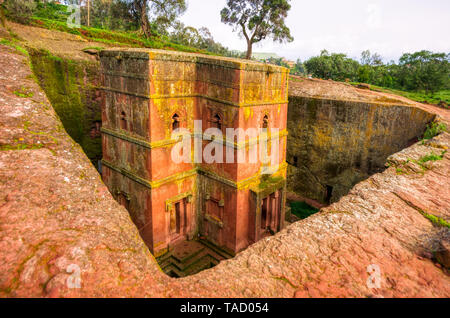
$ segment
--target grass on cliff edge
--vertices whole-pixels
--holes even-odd
[[[159,37],[155,37],[148,39],[139,36],[138,34],[131,32],[113,31],[83,26],[79,28],[69,28],[66,23],[54,20],[37,17],[33,17],[30,22],[30,25],[50,30],[55,30],[68,33],[73,34],[90,41],[99,42],[119,46],[159,49],[188,52],[195,53],[199,53],[212,55],[213,53],[174,43]]]
[[[445,124],[444,123],[440,123],[434,122],[430,125],[427,125],[427,128],[424,134],[423,139],[423,140],[427,140],[431,139],[440,134],[443,132],[447,132],[447,128]]]
[[[62,4],[48,3],[44,5],[40,2],[33,16],[29,18],[25,24],[49,30],[55,30],[76,35],[86,40],[104,43],[116,46],[121,46],[143,48],[159,49],[195,53],[199,53],[211,55],[218,55],[207,51],[172,42],[167,37],[156,35],[148,39],[141,36],[138,32],[132,31],[115,31],[104,29],[89,27],[82,25],[78,28],[72,28],[67,25],[67,20],[70,14],[67,11],[67,6]],[[6,10],[6,17],[10,16]],[[25,23],[22,21],[14,21],[20,23]]]
[[[0,38],[0,44],[5,45],[9,47],[13,48],[19,53],[23,55],[28,56],[28,54],[27,50],[18,44],[17,44],[15,40],[11,40],[3,38]]]
[[[80,28],[72,28],[67,25],[67,20],[70,14],[67,11],[67,6],[61,4],[49,3],[46,5],[39,3],[37,9],[32,17],[28,19],[28,25],[42,28],[50,30],[55,30],[76,35],[86,40],[104,43],[116,46],[122,46],[142,48],[148,48],[169,50],[216,55],[207,51],[172,42],[166,37],[156,35],[148,39],[141,36],[138,32],[130,31],[116,31],[85,26],[81,25]]]
[[[370,89],[374,91],[394,94],[397,95],[402,96],[417,102],[438,105],[442,101],[446,103],[446,105],[444,108],[448,109],[450,104],[450,90],[442,90],[431,94],[427,94],[423,92],[403,91],[395,89],[382,87],[370,84]],[[349,83],[355,85],[361,84],[356,82]]]

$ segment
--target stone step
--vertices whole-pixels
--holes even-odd
[[[205,251],[205,247],[199,249],[193,253],[183,258],[180,258],[178,257],[174,254],[171,255],[173,259],[174,259],[181,263],[186,263],[190,260],[194,258]]]
[[[201,243],[217,254],[223,259],[229,259],[234,257],[234,255],[229,252],[228,252],[222,248],[217,247],[216,245],[206,240],[200,240]]]
[[[221,259],[218,255],[211,255],[215,253],[212,253],[205,249],[201,254],[197,254],[196,257],[189,258],[189,262],[179,262],[176,258],[171,257],[165,260],[164,264],[160,264],[163,271],[167,273],[174,269],[176,270],[177,274],[181,272],[185,276],[197,273],[197,270],[201,271],[201,270],[209,268],[208,265],[212,264],[214,266],[220,263]]]
[[[186,262],[181,262],[177,259],[173,257],[171,259],[171,264],[175,266],[180,270],[184,272],[186,270],[191,266],[209,255],[207,251],[205,250],[202,251],[202,252],[198,254],[195,257],[189,258],[190,259]]]
[[[157,259],[162,270],[167,274],[174,277],[183,277],[195,274],[201,271],[212,267],[218,264],[223,260],[231,257],[231,255],[219,248],[208,242],[202,241],[192,241],[190,242],[185,242],[173,247],[169,252]]]
[[[189,254],[183,258],[178,257],[176,252],[174,250],[170,250],[169,252],[158,258],[157,259],[158,262],[161,268],[165,269],[164,268],[174,262],[182,264],[184,263],[188,263],[191,259],[193,259],[199,255],[200,253],[204,252],[206,248],[202,246],[196,250],[192,253]]]
[[[199,272],[213,267],[220,263],[216,261],[208,254],[197,261],[191,264],[189,267],[184,270],[184,272],[187,276],[195,274]]]
[[[203,256],[205,257],[198,259],[187,267],[182,270],[175,264],[169,264],[164,270],[165,273],[170,276],[175,278],[180,277],[184,277],[192,275],[204,270],[208,269],[218,264],[219,263],[208,255]]]
[[[161,269],[165,272],[168,267],[172,265],[172,263],[173,263],[171,258],[169,257],[167,258],[163,261],[164,262],[158,261],[158,262]]]
[[[164,272],[171,277],[175,278],[179,278],[184,277],[187,275],[174,266],[170,264],[169,266],[165,268]]]

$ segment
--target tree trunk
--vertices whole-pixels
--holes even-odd
[[[150,38],[151,36],[151,32],[148,18],[147,13],[147,0],[144,0],[143,3],[141,11],[141,28],[146,38]]]
[[[113,29],[112,20],[111,4],[112,0],[109,0],[108,3],[108,15],[107,19],[108,29],[111,30]]]
[[[252,41],[247,41],[247,46],[248,46],[246,55],[246,59],[249,59],[249,61],[252,57],[252,45],[253,45]]]
[[[1,26],[5,28],[6,27],[5,22],[5,14],[2,6],[1,6],[4,1],[2,0],[0,0],[0,22]]]
[[[87,26],[90,27],[90,0],[87,0]]]

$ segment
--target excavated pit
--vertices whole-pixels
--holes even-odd
[[[0,194],[0,255],[0,297],[288,297],[450,297],[449,273],[435,259],[433,255],[445,255],[445,237],[448,241],[448,224],[450,207],[448,200],[450,157],[446,151],[450,146],[450,134],[444,133],[424,143],[418,143],[388,158],[390,168],[356,185],[347,196],[309,219],[291,225],[280,233],[255,244],[235,257],[197,275],[175,280],[164,275],[149,252],[125,209],[115,202],[81,149],[67,134],[47,98],[31,78],[26,57],[17,54],[0,45],[0,60],[4,66],[0,71],[0,99],[4,112],[0,120]],[[375,289],[367,286],[369,264],[379,264],[382,279],[380,287]],[[69,287],[68,282],[73,280],[73,268],[79,269],[81,283],[79,288]],[[442,154],[440,159],[420,165],[415,164],[433,153]],[[20,97],[13,93],[24,86],[30,97]],[[448,125],[450,115],[442,110],[442,117]]]
[[[389,155],[409,146],[409,141],[422,134],[425,126],[426,119],[418,117],[417,127],[412,127],[411,139],[397,134],[397,143],[383,149],[379,146],[384,142],[379,136],[371,138],[369,129],[364,137],[359,130],[366,130],[358,120],[365,123],[372,123],[381,127],[376,117],[369,119],[363,117],[372,110],[382,117],[387,115],[380,104],[391,104],[407,118],[408,112],[402,111],[403,107],[410,108],[409,102],[396,96],[388,96],[354,88],[344,84],[327,81],[294,78],[290,82],[288,128],[289,132],[287,152],[288,170],[288,188],[294,194],[291,201],[304,201],[316,207],[323,207],[345,195],[354,185],[375,173],[385,169],[385,160]],[[101,124],[99,92],[97,88],[100,84],[99,64],[95,57],[83,53],[82,49],[91,46],[109,46],[103,43],[83,43],[73,35],[9,23],[10,27],[31,46],[29,50],[34,72],[69,135],[78,143],[97,169],[101,170],[99,163],[102,157],[100,130]],[[387,118],[387,135],[395,134],[399,126],[402,131],[401,124]],[[379,151],[378,155],[372,152],[363,152],[360,145],[368,142]],[[319,112],[314,116],[313,103],[325,107],[330,113]],[[319,137],[322,132],[328,133],[332,140],[325,140]],[[347,119],[342,120],[338,115],[346,112]],[[299,130],[298,125],[303,122],[307,129]],[[299,148],[299,143],[311,151],[306,152]],[[348,145],[347,149],[338,144]],[[342,162],[338,167],[335,162]]]
[[[324,99],[313,95],[310,86],[299,92],[299,81],[294,81],[290,92],[288,114],[288,136],[287,153],[288,173],[287,180],[288,190],[294,194],[289,202],[304,201],[317,208],[321,208],[337,201],[348,193],[356,184],[385,169],[387,157],[413,144],[422,136],[427,126],[435,119],[435,115],[398,100],[378,98],[369,101],[363,93],[357,97],[364,101],[334,99],[326,94]],[[34,72],[69,134],[78,143],[94,165],[101,173],[101,140],[100,135],[101,119],[99,83],[99,64],[95,61],[88,61],[81,63],[52,56],[49,52],[33,49],[29,51]],[[192,241],[188,249],[193,251],[189,256],[180,251],[180,245],[157,259],[164,271],[172,277],[184,277],[215,266],[225,259],[231,259],[231,255],[200,242]],[[287,221],[291,222],[299,220],[287,213]]]
[[[326,205],[336,202],[350,191],[353,186],[372,175],[383,171],[386,167],[386,161],[389,156],[410,146],[419,140],[423,135],[428,125],[434,121],[435,115],[416,107],[399,102],[395,103],[382,103],[375,101],[351,101],[305,96],[297,96],[293,94],[289,96],[287,160],[289,164],[288,173],[288,189],[293,192],[304,197]]]
[[[53,107],[60,118],[67,132],[82,148],[85,153],[100,173],[102,155],[101,134],[100,130],[102,121],[101,114],[101,93],[98,89],[100,80],[99,63],[95,60],[81,60],[83,59],[74,60],[53,55],[50,51],[29,47],[27,47],[30,58],[31,66],[37,80],[51,102]]]

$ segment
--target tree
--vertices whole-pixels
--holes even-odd
[[[151,31],[150,24],[148,16],[148,1],[146,0],[132,0],[132,1],[130,5],[130,10],[135,18],[135,20],[140,22],[139,23],[140,27],[144,36],[148,38],[151,37]]]
[[[435,53],[428,51],[423,51],[412,53],[403,54],[398,63],[394,61],[384,64],[382,57],[378,54],[371,54],[368,50],[361,53],[360,65],[356,60],[349,59],[345,54],[330,54],[324,49],[319,56],[313,57],[306,61],[304,65],[309,73],[316,77],[326,79],[330,79],[341,81],[348,79],[384,87],[394,88],[407,91],[424,91],[431,94],[441,90],[445,90],[450,88],[450,53]]]
[[[372,53],[368,50],[361,52],[361,65],[363,65],[378,66],[383,65],[382,57],[378,54],[377,53],[371,54]]]
[[[91,27],[114,30],[136,30],[140,28],[139,21],[135,21],[135,18],[130,10],[129,3],[121,0],[96,0],[94,1],[90,0],[90,6],[89,23]],[[82,1],[81,12],[82,24],[88,25],[87,1]],[[49,3],[49,7],[55,4]],[[51,16],[47,18],[53,19]],[[59,12],[60,10],[54,11]]]
[[[405,89],[412,90],[424,90],[428,93],[432,93],[445,88],[448,88],[450,75],[450,54],[442,53],[435,53],[428,51],[421,51],[410,54],[411,53],[403,54],[399,61],[399,67],[398,78],[399,82]]]
[[[294,67],[291,71],[291,74],[298,75],[305,75],[306,73],[305,67],[303,63],[302,63],[300,59],[297,59],[296,63]]]
[[[152,20],[157,27],[165,29],[172,25],[175,21],[177,16],[178,16],[185,12],[187,8],[185,0],[124,0],[130,2],[130,9],[137,21],[139,21],[143,34],[148,38],[152,35],[150,19]]]
[[[288,0],[227,0],[227,7],[223,8],[221,12],[221,18],[222,22],[233,26],[235,30],[239,30],[245,38],[247,42],[247,49],[246,58],[251,60],[252,54],[252,50],[253,44],[257,43],[269,37],[273,38],[273,40],[282,43],[285,41],[294,41],[289,29],[285,24],[285,20],[291,7]]]
[[[196,28],[188,26],[185,26],[183,23],[179,22],[175,24],[174,31],[172,34],[171,39],[181,44],[190,46],[197,47],[201,46],[203,40],[199,33],[199,32]]]
[[[18,22],[23,23],[28,23],[37,6],[35,0],[7,0],[4,4],[8,17]]]
[[[348,57],[344,54],[329,53],[325,50],[323,50],[320,56],[314,57],[311,58],[304,63],[304,65],[309,73],[316,77],[324,79],[330,79],[338,81],[344,81],[347,79],[352,80],[356,80],[359,66],[358,62]]]
[[[87,2],[87,26],[90,27],[90,6],[91,8],[90,4],[90,0],[86,0]]]
[[[234,52],[229,50],[223,46],[219,43],[215,42],[208,28],[204,27],[197,29],[193,27],[186,26],[181,22],[177,21],[173,27],[173,31],[168,35],[169,39],[174,42],[185,45],[188,45],[200,49],[206,50],[210,52],[225,56],[234,57],[241,57],[240,52]]]
[[[112,30],[135,30],[139,29],[140,25],[133,17],[132,13],[130,12],[129,7],[125,1],[119,0],[112,0],[108,9],[109,10],[107,22],[107,27]]]
[[[0,0],[0,22],[3,27],[5,27],[5,16],[3,8],[3,4],[4,0]]]
[[[361,82],[383,86],[388,87],[386,86],[392,87],[392,79],[388,73],[388,69],[383,62],[383,58],[378,53],[371,54],[370,50],[366,50],[361,53],[360,65],[358,71],[358,81]]]

